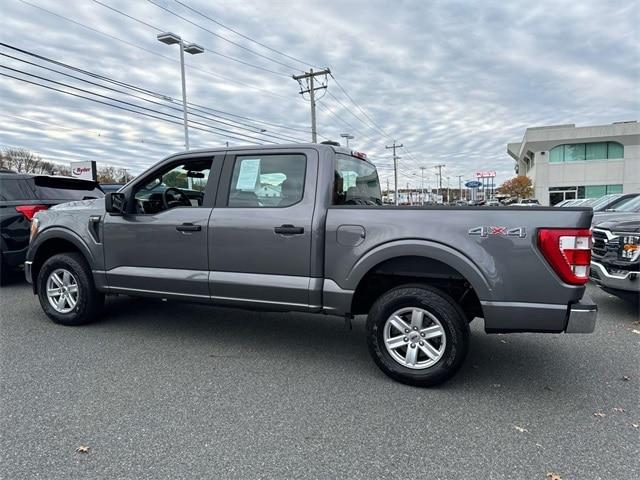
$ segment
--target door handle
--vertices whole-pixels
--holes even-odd
[[[284,224],[286,225],[282,225],[279,227],[275,227],[273,231],[277,234],[288,235],[296,235],[303,234],[304,232],[304,228],[302,227],[296,227],[292,225],[288,224]]]
[[[176,230],[182,232],[192,232],[201,231],[203,228],[199,225],[195,225],[191,223],[184,223],[184,224],[176,226]]]

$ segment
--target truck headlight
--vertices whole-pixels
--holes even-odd
[[[640,256],[640,235],[622,235],[619,240],[620,244],[619,253],[619,257],[624,260],[633,261],[637,260]]]

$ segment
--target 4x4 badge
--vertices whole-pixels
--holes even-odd
[[[526,231],[525,227],[519,227],[511,228],[500,226],[480,226],[469,229],[468,234],[474,236],[479,236],[483,237],[492,236],[509,236],[513,237],[526,238]]]

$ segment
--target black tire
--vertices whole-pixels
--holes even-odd
[[[104,302],[104,295],[96,289],[91,270],[84,257],[78,253],[61,253],[53,256],[46,260],[39,272],[37,280],[39,301],[45,313],[53,322],[64,325],[71,326],[83,325],[93,321],[100,315]],[[68,270],[77,280],[78,289],[77,302],[71,311],[67,313],[61,313],[55,310],[49,301],[47,294],[47,281],[51,273],[58,269]]]
[[[438,289],[425,285],[405,285],[390,290],[382,295],[372,306],[367,319],[367,341],[370,354],[378,367],[387,375],[395,380],[412,386],[425,387],[438,385],[449,379],[459,370],[467,354],[470,334],[468,321],[465,314],[452,298]],[[401,364],[391,356],[385,345],[383,332],[387,320],[397,311],[411,307],[417,307],[433,315],[442,326],[446,340],[441,358],[431,366],[423,369],[413,369]]]

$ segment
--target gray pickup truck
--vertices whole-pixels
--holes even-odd
[[[247,309],[310,312],[350,317],[367,313],[367,343],[373,359],[383,372],[401,382],[422,387],[438,384],[452,376],[461,366],[469,345],[469,321],[482,316],[487,333],[523,332],[586,333],[594,331],[597,307],[585,294],[591,254],[590,208],[501,207],[383,207],[377,171],[364,155],[332,145],[303,144],[189,151],[167,157],[115,193],[109,193],[102,199],[67,203],[37,214],[33,222],[25,272],[46,314],[56,323],[79,326],[97,318],[107,293],[180,300]]]

